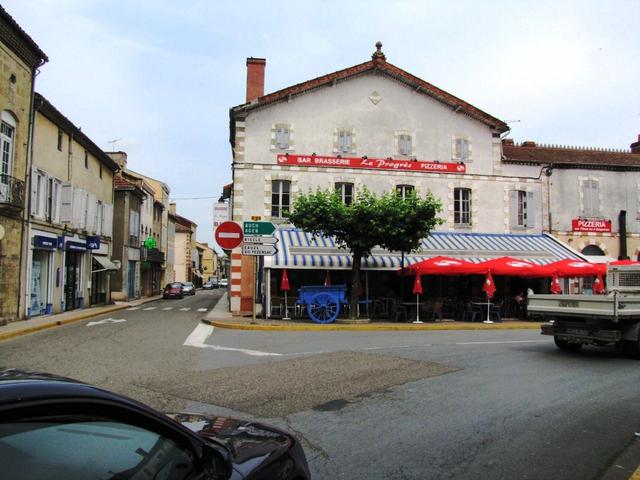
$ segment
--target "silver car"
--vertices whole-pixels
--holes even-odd
[[[182,293],[185,295],[195,295],[195,287],[193,283],[191,282],[182,282]]]

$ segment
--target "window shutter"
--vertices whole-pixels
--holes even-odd
[[[108,237],[113,237],[113,204],[104,204],[103,207],[103,222],[104,230],[102,234]]]
[[[38,212],[38,187],[37,189],[38,176],[39,176],[36,168],[34,166],[31,173],[31,215],[35,216]]]
[[[60,199],[60,214],[59,218],[62,223],[71,223],[73,218],[73,198],[74,198],[72,185],[68,183],[61,184]]]
[[[86,197],[84,190],[78,188],[74,188],[73,191],[72,216],[72,220],[71,223],[74,228],[80,228],[83,226],[84,214],[84,201],[83,201]]]
[[[97,200],[95,194],[88,194],[88,203],[86,211],[87,212],[86,221],[86,230],[92,233],[95,232],[97,226],[96,223],[96,218]]]
[[[518,228],[518,190],[510,190],[509,193],[509,206],[510,228]]]
[[[527,212],[526,228],[534,228],[536,224],[535,220],[536,216],[536,211],[535,192],[527,192],[527,207],[526,214]]]

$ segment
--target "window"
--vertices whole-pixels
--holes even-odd
[[[274,180],[272,183],[272,199],[271,216],[277,218],[282,218],[286,216],[290,209],[290,181],[286,180]]]
[[[62,129],[58,129],[57,145],[57,149],[60,151],[62,151],[63,143],[63,133]]]
[[[353,183],[348,183],[340,182],[335,184],[335,191],[339,194],[342,201],[345,205],[350,205],[353,203],[354,193],[354,187]]]
[[[527,196],[525,191],[517,191],[517,225],[523,227],[527,226]]]
[[[399,134],[398,137],[398,152],[400,155],[407,156],[412,155],[412,136],[409,134]]]
[[[467,188],[454,188],[454,224],[459,225],[471,225],[471,190]]]
[[[535,224],[535,217],[536,213],[535,208],[534,193],[521,190],[514,190],[509,192],[509,198],[510,224],[512,228],[532,228]]]
[[[0,172],[2,176],[0,183],[7,185],[9,182],[8,176],[11,176],[12,172],[13,145],[15,128],[3,120],[0,124],[0,141],[2,158],[1,159],[1,168]]]
[[[589,217],[594,217],[599,216],[599,180],[589,179],[582,181],[582,215]]]
[[[37,478],[41,479],[68,478],[190,478],[201,478],[196,469],[196,457],[192,451],[170,438],[140,427],[100,416],[75,414],[59,414],[15,419],[7,419],[0,424],[0,436],[3,446],[3,470],[11,473],[12,478]]]
[[[289,140],[290,140],[289,136],[290,132],[288,125],[281,124],[276,126],[275,133],[276,147],[279,149],[288,149],[290,144]]]
[[[99,178],[102,179],[103,169],[103,168],[102,164],[99,164]]]
[[[406,199],[413,191],[414,193],[415,187],[412,185],[397,185],[396,188],[396,192],[404,199]]]
[[[84,154],[84,163],[85,169],[87,169],[89,168],[88,159],[88,153],[85,149]]]
[[[454,154],[453,159],[460,161],[469,161],[469,143],[468,139],[456,138],[454,142]]]
[[[348,130],[340,130],[338,133],[338,151],[341,153],[351,153],[353,148],[352,135],[352,131]]]
[[[102,201],[97,201],[97,206],[95,212],[95,218],[94,222],[95,228],[95,233],[98,235],[102,235],[104,232],[103,220],[104,218],[104,206]]]

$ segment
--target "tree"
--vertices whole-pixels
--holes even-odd
[[[293,203],[293,208],[288,217],[289,221],[297,227],[316,235],[332,236],[339,246],[350,251],[352,255],[352,271],[350,305],[350,317],[355,318],[360,290],[360,273],[362,257],[368,257],[375,246],[397,251],[408,252],[418,248],[422,239],[438,224],[443,221],[435,216],[441,209],[441,203],[429,193],[424,199],[417,196],[414,192],[405,199],[395,192],[384,193],[379,197],[364,188],[348,206],[344,204],[339,193],[332,190],[319,190],[298,196]]]

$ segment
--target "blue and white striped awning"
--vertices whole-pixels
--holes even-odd
[[[542,265],[563,259],[584,259],[580,254],[548,234],[501,234],[432,232],[430,236],[422,240],[421,251],[405,254],[405,266],[439,255],[457,258],[477,263],[490,259],[507,256],[523,259]],[[315,236],[297,228],[278,228],[274,234],[279,240],[277,244],[278,252],[274,257],[265,257],[265,268],[273,268],[350,270],[352,263],[350,252],[338,247],[332,237]],[[371,256],[362,259],[362,270],[396,270],[401,268],[401,253],[374,248]]]

